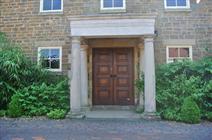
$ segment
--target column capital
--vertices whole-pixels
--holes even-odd
[[[139,49],[143,49],[144,47],[144,42],[139,42],[138,47]]]
[[[88,40],[82,37],[81,38],[81,44],[83,45],[87,45],[88,44]]]
[[[81,43],[81,37],[77,36],[73,36],[71,37],[72,43]]]
[[[144,46],[144,38],[143,37],[139,37],[138,42],[138,48],[142,49]]]
[[[155,35],[146,35],[148,36],[144,36],[144,42],[154,42]]]
[[[81,51],[86,51],[88,49],[88,45],[81,45]]]

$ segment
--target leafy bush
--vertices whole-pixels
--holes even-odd
[[[0,107],[2,108],[6,108],[7,104],[10,102],[11,96],[15,93],[14,90],[15,89],[21,86],[22,79],[21,77],[23,74],[23,70],[20,70],[25,68],[25,61],[26,61],[20,49],[14,46],[13,49],[10,43],[8,43],[7,47],[0,48],[0,86],[1,90],[0,101]],[[1,45],[3,43],[1,42],[0,42]],[[5,42],[4,44],[6,44]]]
[[[170,82],[168,88],[164,88],[160,89],[159,88],[158,86],[157,97],[158,112],[159,111],[163,111],[164,109],[168,109],[168,111],[172,110],[172,114],[176,114],[175,119],[173,117],[173,120],[177,119],[178,116],[177,115],[179,112],[185,97],[197,95],[195,96],[199,96],[201,81],[199,77],[192,77],[188,78],[184,75],[180,75],[175,77],[176,79],[172,81],[168,81]],[[176,113],[173,113],[174,112]]]
[[[19,102],[21,105],[22,110],[23,110],[25,115],[34,116],[46,115],[48,112],[54,109],[59,109],[68,110],[69,108],[69,90],[68,81],[66,80],[56,84],[54,84],[48,85],[44,83],[40,85],[33,85],[25,88],[18,91],[18,95],[20,98]]]
[[[20,46],[10,41],[6,38],[5,34],[0,32],[0,90],[0,109],[6,109],[11,100],[11,97],[17,92],[15,91],[21,90],[26,87],[28,87],[32,85],[36,86],[40,85],[44,83],[48,86],[52,84],[56,85],[58,83],[62,81],[64,81],[65,77],[61,75],[56,75],[55,73],[47,71],[48,70],[43,69],[28,58],[25,56]]]
[[[208,112],[206,116],[208,120],[212,122],[212,112]]]
[[[202,95],[201,97],[197,97],[195,98],[198,103],[199,107],[201,108],[201,112],[204,117],[206,113],[207,115],[207,112],[212,112],[212,80],[208,81],[210,82],[205,82],[202,86]]]
[[[164,110],[161,115],[163,119],[177,121],[175,120],[180,120],[180,117],[176,110],[169,108],[165,110]]]
[[[23,114],[22,113],[21,107],[19,102],[19,98],[18,94],[16,94],[12,96],[12,99],[10,103],[9,104],[8,111],[7,112],[9,117],[15,117],[13,118],[18,117],[19,117]]]
[[[15,89],[8,84],[9,83],[3,82],[5,81],[0,81],[0,90],[1,88],[0,93],[0,109],[6,109],[7,106],[11,99],[11,96],[15,93]],[[1,80],[1,76],[0,75],[0,80]]]
[[[191,96],[197,103],[201,110],[201,116],[205,116],[205,112],[207,112],[211,110],[212,104],[212,78],[210,78],[212,74],[211,68],[212,64],[212,57],[207,57],[209,58],[203,58],[202,60],[193,62],[189,61],[166,64],[159,66],[156,72],[157,78],[157,98],[156,96],[157,104],[157,108],[158,110],[161,114],[162,118],[167,119],[167,115],[168,115],[168,119],[170,119],[170,113],[171,115],[171,120],[179,120],[180,118],[180,112],[183,102],[185,98]]]
[[[187,97],[187,99],[186,97],[182,106],[180,114],[181,116],[180,120],[187,123],[199,123],[200,121],[200,110],[198,106],[195,102],[191,97]]]
[[[55,110],[48,112],[50,113],[47,113],[48,118],[53,119],[64,119],[66,114],[66,111],[65,110],[57,109],[53,109]]]
[[[191,96],[195,101],[199,107],[201,111],[201,116],[206,118],[206,113],[212,111],[212,57],[206,57],[198,61],[191,61],[177,62],[168,64],[164,64],[157,67],[156,72],[156,89],[157,93],[156,96],[157,106],[157,110],[160,114],[162,118],[170,120],[180,120],[180,111],[185,98]],[[136,82],[137,88],[142,90],[144,85],[143,79]]]
[[[6,111],[4,110],[0,110],[0,117],[4,117],[6,115]]]

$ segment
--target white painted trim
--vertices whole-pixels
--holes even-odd
[[[167,0],[164,0],[164,5],[165,9],[190,9],[190,0],[186,0],[186,6],[167,6]]]
[[[189,57],[187,58],[191,58],[189,59],[193,60],[193,57],[192,46],[184,45],[180,46],[182,45],[176,46],[178,45],[173,46],[175,45],[171,46],[166,46],[166,63],[171,63],[169,60],[169,48],[189,48]],[[182,59],[186,57],[179,57],[177,58],[182,58]]]
[[[43,10],[43,0],[40,0],[40,12],[43,13],[56,12],[62,12],[63,10],[63,0],[61,0],[61,9],[59,10]]]
[[[58,69],[46,69],[53,72],[61,72],[62,70],[62,47],[38,47],[38,51],[37,64],[40,64],[40,51],[43,49],[59,49],[60,53],[59,51],[60,55],[59,53],[60,57],[59,55],[60,64],[60,68]]]
[[[101,0],[100,5],[101,8],[99,9],[104,10],[115,10],[126,9],[126,0],[123,0],[123,7],[113,7],[115,6],[108,8],[109,7],[105,8],[104,5],[104,0]]]

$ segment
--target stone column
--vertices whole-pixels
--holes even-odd
[[[144,71],[144,48],[143,41],[140,41],[139,45],[138,43],[139,53],[139,78],[140,78]],[[143,100],[144,96],[143,95],[144,91],[141,91],[139,98],[139,107],[140,109],[144,109],[143,105],[144,107],[144,98]]]
[[[71,77],[70,75],[71,81],[71,85],[70,91],[71,89],[70,101],[71,113],[74,114],[79,114],[81,111],[81,78],[81,69],[80,58],[81,60],[80,53],[80,46],[81,44],[80,37],[72,37],[72,47],[71,51],[72,55],[71,64]]]
[[[88,108],[88,75],[87,60],[87,53],[88,45],[81,45],[81,54],[80,52],[81,56],[81,106],[83,110],[87,110]]]
[[[156,102],[155,95],[156,97],[155,76],[155,67],[154,50],[154,46],[153,41],[154,41],[153,37],[148,37],[144,38],[144,78],[145,76],[144,80],[145,84],[144,91],[145,97],[144,95],[145,102],[144,100],[145,107],[144,109],[145,113],[152,113],[156,112]]]

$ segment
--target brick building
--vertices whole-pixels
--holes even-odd
[[[94,105],[134,105],[138,103],[140,106],[144,106],[145,112],[155,112],[155,64],[168,63],[186,58],[196,60],[207,55],[212,55],[206,49],[211,50],[212,42],[212,0],[111,0],[0,0],[0,31],[5,32],[10,39],[21,44],[25,53],[35,61],[39,61],[42,56],[42,66],[52,71],[69,75],[71,85],[70,89],[71,103],[71,109],[73,113],[77,113]],[[135,80],[142,71],[145,76],[145,86],[144,97],[139,97],[136,93],[136,89],[133,84]]]

